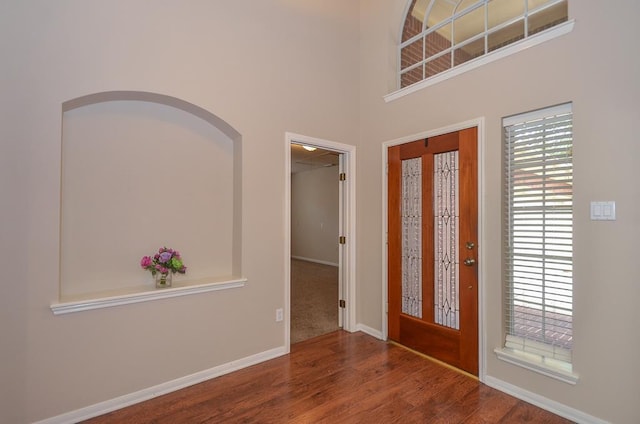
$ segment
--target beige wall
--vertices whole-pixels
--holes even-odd
[[[143,101],[110,101],[93,104],[65,112],[63,116],[61,196],[61,267],[60,286],[62,300],[74,295],[96,293],[112,289],[150,286],[154,283],[151,274],[140,269],[139,260],[143,255],[152,255],[162,246],[177,249],[181,254],[188,269],[187,275],[174,275],[175,281],[232,275],[234,160],[234,142],[210,123],[185,111],[167,105]]]
[[[337,166],[318,168],[311,170],[291,174],[291,256],[309,259],[325,263],[338,265],[339,209],[339,183],[338,178],[339,170]]]
[[[358,155],[360,162],[358,178],[358,241],[359,321],[379,329],[382,316],[380,308],[369,306],[381,303],[380,269],[363,265],[382,262],[383,252],[377,228],[382,228],[381,191],[378,185],[362,183],[381,180],[381,143],[398,138],[480,117],[485,117],[484,190],[482,264],[484,269],[486,364],[487,375],[606,420],[617,423],[637,423],[640,366],[636,356],[640,346],[637,328],[637,304],[640,294],[634,255],[640,234],[640,190],[637,186],[640,145],[633,134],[640,112],[638,101],[640,97],[640,56],[636,54],[640,31],[636,21],[640,8],[636,2],[617,2],[610,8],[594,2],[570,1],[570,16],[576,19],[575,30],[568,35],[485,66],[387,104],[381,97],[394,90],[396,50],[405,0],[374,0],[361,2],[361,70],[360,101],[363,126]],[[513,366],[496,359],[493,349],[501,346],[501,209],[501,117],[568,101],[574,101],[575,276],[574,355],[575,371],[581,375],[577,385],[571,386]],[[593,200],[616,200],[618,219],[614,222],[597,222],[589,220],[589,203]]]
[[[358,3],[335,0],[288,1],[166,1],[116,0],[107,2],[14,0],[0,4],[0,113],[2,221],[0,243],[5,264],[0,306],[2,338],[0,422],[18,423],[44,419],[284,345],[284,324],[274,322],[274,310],[284,306],[284,133],[288,131],[354,144],[357,136]],[[243,275],[249,279],[244,288],[54,317],[48,306],[58,298],[62,102],[92,93],[112,90],[146,91],[175,97],[203,108],[225,120],[242,135],[243,161]]]

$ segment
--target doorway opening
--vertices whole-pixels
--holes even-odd
[[[355,319],[355,147],[291,133],[286,133],[286,153],[285,224],[286,230],[285,253],[285,343],[287,348],[294,343],[341,328],[351,332]]]

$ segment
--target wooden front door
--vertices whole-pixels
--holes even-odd
[[[388,150],[388,328],[390,339],[478,376],[478,277],[477,273],[478,249],[477,131],[476,127],[391,147]]]

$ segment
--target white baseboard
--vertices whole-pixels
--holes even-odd
[[[576,409],[570,407],[521,388],[491,376],[485,376],[483,382],[489,386],[527,402],[572,421],[581,424],[611,424],[608,422],[585,413]]]
[[[356,325],[356,331],[360,331],[367,334],[380,340],[384,340],[382,336],[382,332],[380,331],[360,323],[359,323],[357,324]]]
[[[340,265],[337,263],[326,261],[310,258],[298,256],[291,256],[292,259],[302,260],[304,261],[322,264],[337,267]]]
[[[279,357],[286,354],[284,346],[276,348],[205,370],[132,393],[60,415],[40,421],[33,424],[70,424],[89,419],[119,409],[135,404],[190,386],[272,359]]]

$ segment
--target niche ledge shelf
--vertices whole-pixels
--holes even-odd
[[[54,315],[59,315],[124,305],[170,298],[182,296],[244,287],[248,279],[240,277],[220,277],[218,278],[207,278],[196,280],[174,282],[171,288],[165,288],[159,289],[146,287],[142,288],[105,292],[100,294],[94,293],[67,299],[63,302],[51,304],[50,308]]]

